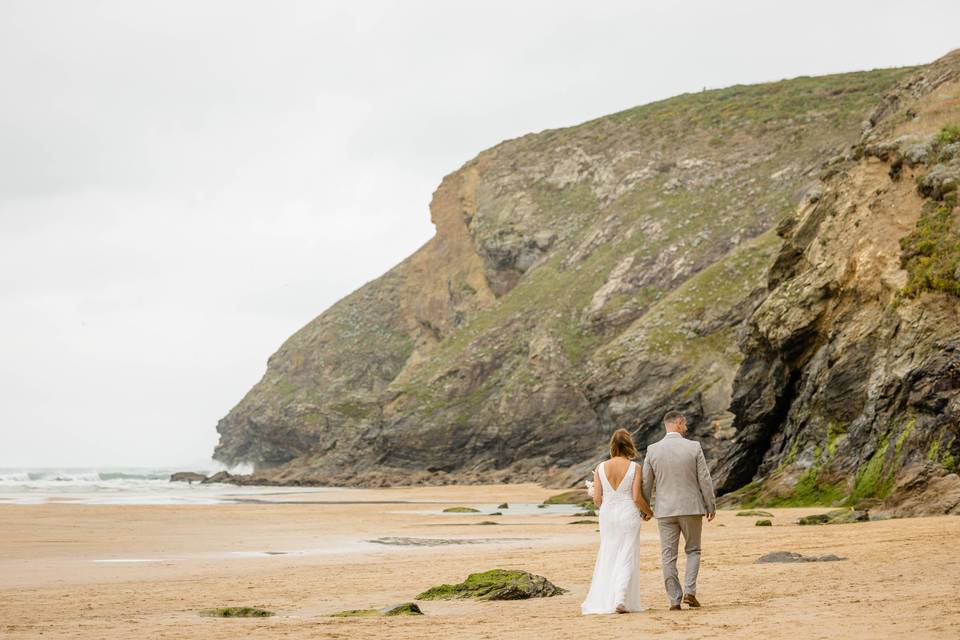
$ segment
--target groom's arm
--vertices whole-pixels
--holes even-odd
[[[650,463],[650,454],[648,452],[644,459],[642,470],[642,475],[641,492],[644,499],[648,505],[651,504],[654,486],[654,475],[652,467]]]
[[[699,488],[704,500],[705,507],[707,512],[708,520],[712,520],[716,511],[716,502],[713,481],[702,450],[698,442],[697,467],[697,472]]]

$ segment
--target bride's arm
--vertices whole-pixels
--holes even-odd
[[[639,510],[643,513],[646,518],[649,518],[653,516],[653,512],[645,498],[643,497],[641,475],[635,472],[633,481],[632,492],[633,499]]]
[[[602,485],[600,479],[598,475],[599,467],[594,470],[593,483],[593,500],[596,506],[600,507],[602,503]]]

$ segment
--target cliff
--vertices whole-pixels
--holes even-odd
[[[437,234],[404,262],[335,304],[285,342],[269,360],[265,376],[218,425],[217,460],[256,465],[251,481],[350,485],[543,480],[565,486],[578,481],[602,451],[609,432],[620,425],[631,428],[642,446],[660,436],[659,418],[670,407],[686,411],[725,491],[751,483],[749,501],[794,492],[804,471],[816,465],[818,484],[851,476],[883,445],[876,407],[849,401],[851,385],[872,398],[877,352],[891,347],[888,333],[871,333],[871,343],[829,328],[864,310],[867,296],[900,320],[899,334],[918,333],[909,371],[934,394],[909,406],[932,402],[952,361],[938,346],[955,333],[926,317],[954,314],[956,298],[918,286],[904,294],[911,262],[902,266],[899,239],[914,233],[925,201],[912,181],[926,165],[899,161],[896,180],[887,176],[905,150],[879,157],[887,141],[941,130],[922,106],[952,84],[953,57],[930,66],[797,79],[683,95],[567,128],[532,134],[494,146],[443,179],[429,206]],[[956,448],[951,428],[918,414],[910,438],[888,433],[886,456],[902,456],[892,469],[929,443],[942,426],[937,465]],[[867,217],[874,194],[852,185],[858,170],[917,211]],[[851,271],[846,265],[862,238],[877,239]],[[905,123],[893,115],[912,108],[917,117]],[[861,412],[871,412],[870,428],[854,422]],[[841,213],[855,197],[859,214]],[[855,280],[864,288],[855,297],[848,286]]]
[[[768,275],[768,291],[749,319],[741,348],[744,358],[735,380],[732,401],[737,437],[717,466],[721,490],[738,490],[730,502],[797,505],[845,502],[881,509],[893,514],[960,513],[960,478],[956,475],[960,424],[960,225],[956,191],[960,176],[960,55],[959,50],[922,69],[884,95],[868,119],[860,140],[843,154],[826,161],[821,182],[794,215],[782,221],[777,231],[784,241]]]

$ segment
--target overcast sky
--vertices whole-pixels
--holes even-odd
[[[209,458],[217,438],[215,424],[263,374],[267,358],[288,336],[339,298],[396,264],[433,235],[427,205],[439,179],[488,146],[528,132],[564,126],[682,92],[804,75],[926,63],[956,47],[960,2],[792,2],[638,2],[488,1],[384,2],[20,1],[0,0],[0,451],[0,466],[196,465]]]

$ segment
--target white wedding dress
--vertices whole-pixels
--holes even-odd
[[[599,511],[600,533],[600,544],[590,588],[586,598],[581,605],[581,614],[606,614],[616,612],[617,606],[622,604],[627,611],[636,612],[641,611],[638,570],[639,558],[639,539],[641,515],[632,497],[632,485],[637,469],[636,462],[630,462],[629,467],[618,488],[614,489],[609,482],[602,462],[597,469],[602,488],[602,503]]]

